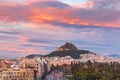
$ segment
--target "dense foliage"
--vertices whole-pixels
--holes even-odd
[[[26,58],[30,58],[39,57],[45,57],[42,55],[32,54],[27,56],[26,57]]]
[[[80,54],[85,54],[92,53],[92,52],[85,50],[71,50],[67,51],[55,51],[45,56],[52,57],[57,56],[61,57],[70,56],[75,59],[79,59],[80,58]]]
[[[71,72],[73,75],[74,76],[69,79],[71,80],[120,80],[120,64],[118,63],[111,63],[113,62],[109,63],[92,63],[89,61],[86,63],[72,63],[71,66]]]

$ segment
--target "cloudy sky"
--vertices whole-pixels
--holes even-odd
[[[83,49],[92,51],[101,55],[116,54],[120,54],[120,0],[32,0],[0,0],[0,58],[7,57],[18,57],[25,56],[31,54],[47,54],[53,51],[58,47],[65,43],[67,41],[71,42],[76,45],[79,49]]]

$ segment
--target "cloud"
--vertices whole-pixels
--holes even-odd
[[[110,0],[112,1],[108,0],[91,0],[89,1],[95,2],[94,8],[98,8],[101,9],[99,8],[104,9],[109,9],[116,10],[120,10],[120,1],[118,0]]]
[[[5,53],[9,55],[14,54],[16,56],[22,56],[24,53],[24,56],[30,54],[47,54],[53,51],[62,44],[64,44],[65,41],[72,41],[76,39],[76,40],[80,41],[82,40],[86,42],[87,41],[92,42],[90,41],[92,40],[96,41],[96,39],[97,38],[98,40],[97,41],[100,41],[99,39],[102,38],[96,35],[98,34],[98,35],[100,34],[98,30],[97,32],[96,30],[92,32],[89,28],[72,28],[72,27],[70,28],[58,26],[48,25],[44,24],[40,25],[34,25],[34,26],[30,24],[28,25],[29,24],[24,25],[20,25],[18,26],[18,24],[14,25],[11,24],[11,27],[7,26],[4,27],[4,25],[0,31],[2,31],[2,33],[0,33],[0,43],[2,47],[0,49],[2,56],[4,52]],[[92,39],[90,40],[87,40],[88,36]],[[17,32],[21,34],[13,34]],[[21,27],[21,29],[17,28],[16,27]],[[9,35],[9,32],[13,32],[11,33]],[[41,26],[43,27],[38,27]],[[34,27],[35,26],[37,27]],[[6,50],[8,51],[5,51]]]
[[[119,5],[120,1],[118,0],[112,1],[106,0],[91,0],[85,3],[83,8],[76,7],[72,7],[69,5],[55,0],[51,1],[45,0],[47,1],[43,1],[35,2],[23,5],[24,4],[19,4],[15,6],[9,5],[8,4],[0,5],[0,19],[4,21],[11,22],[17,22],[32,23],[30,22],[37,24],[35,23],[39,24],[44,23],[44,24],[61,25],[67,24],[74,25],[84,25],[91,26],[89,25],[96,26],[112,27],[116,27],[119,28],[120,26],[118,26],[120,23],[120,14],[119,16],[120,10],[118,9],[120,9]]]
[[[0,36],[0,43],[2,47],[0,49],[1,56],[0,57],[4,56],[8,56],[13,55],[17,57],[18,56],[25,56],[29,54],[47,54],[57,49],[60,45],[64,44],[64,42],[69,41],[75,43],[75,45],[77,45],[79,49],[84,49],[92,51],[98,53],[96,52],[100,52],[103,53],[108,51],[106,50],[111,50],[111,49],[117,52],[118,49],[119,51],[119,39],[120,41],[119,34],[120,30],[115,28],[114,29],[112,28],[90,28],[88,27],[84,28],[80,28],[68,27],[70,28],[64,27],[45,24],[37,25],[28,24],[24,25],[20,25],[18,26],[16,23],[17,27],[22,27],[20,28],[22,29],[16,28],[16,26],[15,25],[9,28],[6,26],[4,27],[3,25],[3,29],[0,29],[0,31],[11,32],[22,32],[19,34],[11,34],[1,33]],[[38,27],[41,26],[43,27]],[[37,27],[34,27],[35,26]]]
[[[66,4],[59,1],[54,1],[56,0],[48,1],[50,0],[45,1],[41,0],[43,1],[33,3],[32,2],[30,7],[43,8],[49,7],[58,8],[64,9],[65,8],[70,8],[70,6]],[[29,5],[30,5],[30,4],[29,3]]]
[[[119,2],[118,0],[113,1],[105,0],[90,0],[82,5],[82,7],[79,6],[75,7],[59,1],[55,0],[49,1],[47,0],[43,1],[39,0],[36,2],[26,2],[25,4],[21,3],[23,4],[17,2],[17,5],[12,2],[10,3],[5,4],[5,2],[0,3],[0,43],[2,47],[0,49],[1,56],[10,56],[11,54],[17,56],[21,56],[31,54],[37,54],[35,53],[41,54],[45,54],[49,53],[54,50],[66,41],[74,42],[76,46],[77,45],[79,49],[84,48],[91,51],[91,50],[97,52],[102,52],[103,53],[112,50],[118,52],[120,43],[119,45],[120,37],[119,39],[120,29],[119,31],[120,25],[120,17],[119,12],[120,14],[119,5],[118,6]]]
[[[18,32],[16,32],[12,31],[14,32],[10,31],[0,31],[0,34],[21,34]]]

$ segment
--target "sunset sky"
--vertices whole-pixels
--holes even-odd
[[[25,56],[31,54],[47,54],[53,51],[58,47],[64,44],[66,41],[71,42],[77,46],[80,49],[88,50],[96,53],[102,55],[116,54],[120,54],[120,0],[32,0],[0,0],[0,58],[4,58],[5,57],[9,58],[16,57],[20,57]]]

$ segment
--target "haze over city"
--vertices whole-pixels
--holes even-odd
[[[56,50],[56,49],[67,41],[73,43],[80,49],[88,50],[97,53],[101,55],[118,54],[120,53],[120,22],[120,0],[33,0],[35,1],[27,0],[0,0],[0,58],[4,58],[5,57],[9,58],[16,57],[22,57],[31,54],[47,54],[51,52]]]

